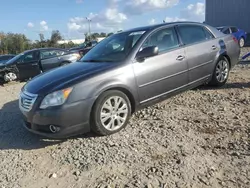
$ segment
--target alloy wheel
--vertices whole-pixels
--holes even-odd
[[[113,96],[109,98],[103,103],[101,110],[100,117],[100,119],[102,124],[105,128],[106,129],[110,131],[114,131],[122,127],[126,121],[126,120],[128,116],[129,110],[127,102],[122,97],[118,96]]]
[[[224,60],[223,60],[219,61],[219,62],[216,67],[216,77],[218,81],[222,83],[223,82],[227,79],[228,75],[229,69],[228,63]]]
[[[242,37],[240,40],[240,47],[244,47],[245,43],[244,39]]]

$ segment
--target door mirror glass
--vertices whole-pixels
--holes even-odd
[[[159,51],[158,47],[156,46],[148,46],[150,47],[146,47],[139,52],[137,53],[136,58],[137,59],[142,59],[158,55]]]

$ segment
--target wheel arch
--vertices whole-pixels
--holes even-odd
[[[128,98],[130,102],[131,106],[131,113],[134,113],[136,110],[136,101],[135,97],[130,89],[125,86],[121,85],[112,85],[108,86],[102,89],[95,95],[96,97],[94,104],[92,105],[91,112],[92,114],[93,108],[97,100],[100,96],[102,94],[105,92],[112,90],[116,90],[124,93]]]
[[[228,55],[226,50],[221,50],[217,55],[215,62],[215,65],[213,66],[216,66],[216,64],[220,58],[224,57],[225,58],[226,58],[229,63],[230,68],[231,70],[231,59],[229,55]]]

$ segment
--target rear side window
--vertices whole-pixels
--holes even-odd
[[[42,50],[40,54],[41,58],[40,56],[41,59],[46,59],[60,56],[65,55],[65,51],[61,50],[44,50],[43,51]]]
[[[204,29],[204,27],[196,25],[185,25],[181,26],[178,26],[180,35],[183,43],[186,45],[192,44],[200,42],[207,40],[207,34]]]
[[[207,40],[212,39],[214,38],[213,34],[209,31],[208,30],[208,29],[204,27],[204,29],[203,27],[206,37]]]
[[[231,27],[232,34],[233,33],[239,32],[237,31],[239,30],[235,27]]]

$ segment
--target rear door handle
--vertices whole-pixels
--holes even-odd
[[[30,65],[35,66],[37,65],[37,63],[33,63]]]
[[[179,55],[176,59],[176,60],[181,61],[185,59],[185,56]]]
[[[212,50],[216,50],[217,48],[214,44],[212,47]]]

